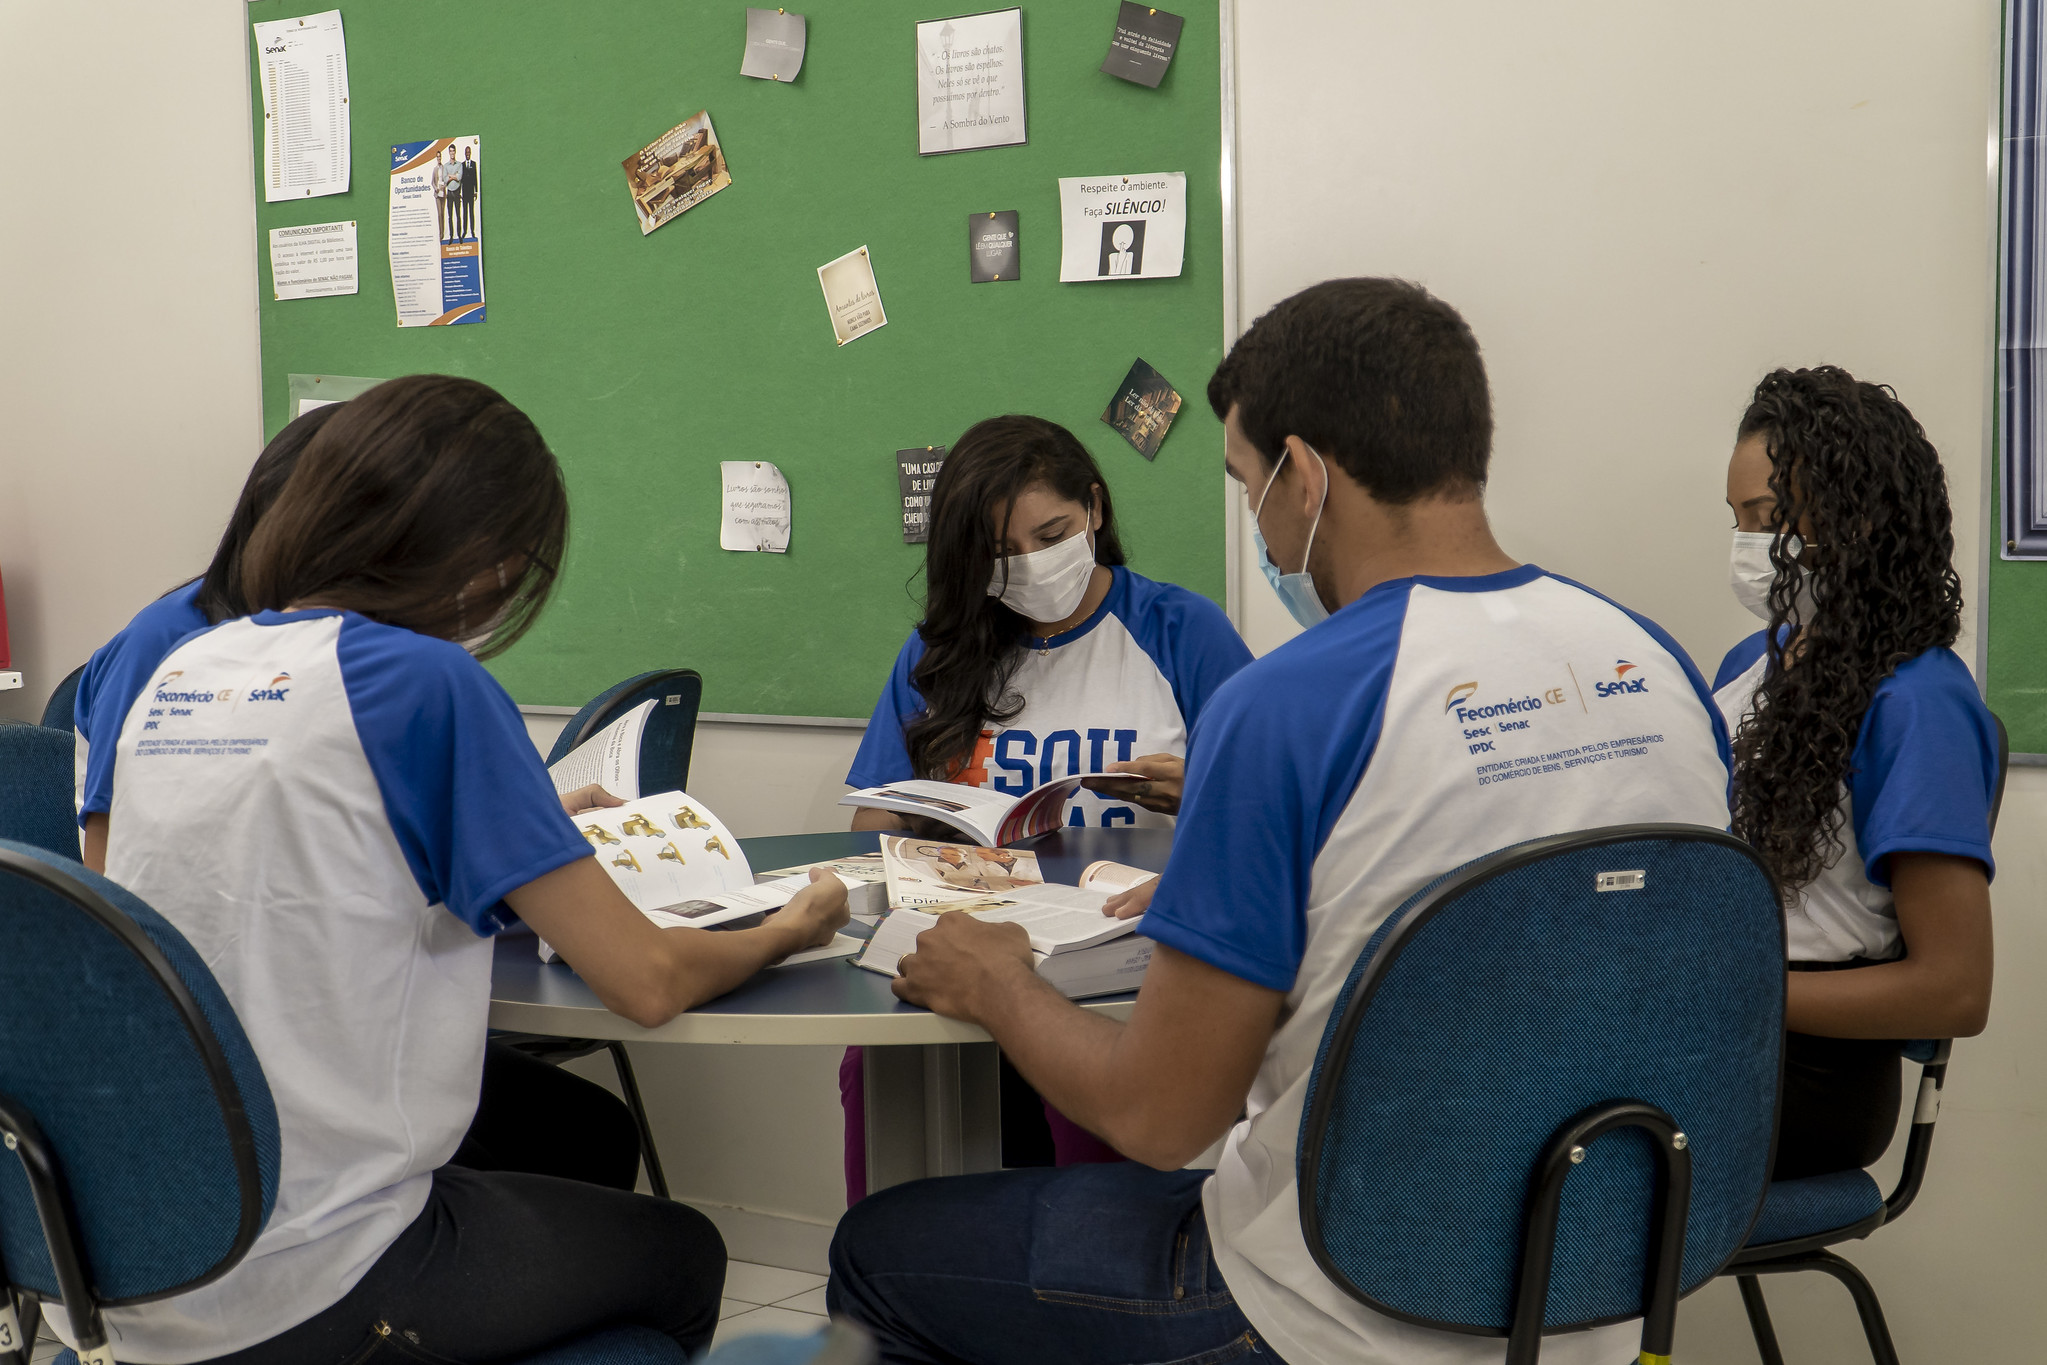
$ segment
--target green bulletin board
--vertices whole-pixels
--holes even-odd
[[[2013,755],[2047,755],[2047,562],[2004,560],[1994,543],[1990,548],[1985,586],[1987,610],[1978,617],[1979,626],[1985,633],[1985,699],[2006,726]],[[2004,524],[2001,487],[1985,532],[1994,537]],[[2001,462],[1994,459],[1985,475],[1997,483]]]
[[[1220,44],[1216,3],[1191,4],[1173,67],[1155,92],[1100,73],[1118,0],[1033,0],[1022,7],[1029,144],[920,158],[916,148],[914,23],[955,12],[936,4],[811,2],[805,66],[788,85],[741,77],[745,4],[673,0],[343,0],[353,119],[350,193],[259,206],[262,356],[267,430],[288,420],[287,375],[453,373],[489,382],[532,416],[563,464],[572,500],[572,542],[563,577],[540,625],[493,669],[522,704],[577,705],[617,679],[660,665],[698,668],[710,712],[865,717],[917,612],[923,547],[903,544],[895,451],[950,442],[975,419],[1005,412],[1033,412],[1074,429],[1105,467],[1134,568],[1221,599],[1225,579],[1220,429],[1202,397],[1223,343]],[[486,323],[399,330],[386,253],[389,151],[395,142],[479,134]],[[1183,170],[1190,200],[1184,275],[1169,280],[1059,285],[1058,177]],[[709,110],[733,184],[643,239],[620,162],[699,109]],[[274,302],[266,250],[269,228],[349,219],[358,222],[359,295]],[[774,461],[792,485],[794,529],[786,556],[718,549],[720,460]],[[1187,400],[1155,463],[1148,463],[1098,418],[1138,356],[1169,378]],[[815,268],[863,244],[870,248],[888,325],[836,347]],[[1020,210],[1021,280],[970,285],[965,234],[970,212]],[[251,23],[313,12],[317,4],[257,0]]]

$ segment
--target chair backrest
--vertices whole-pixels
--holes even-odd
[[[0,1153],[0,1261],[12,1285],[66,1304],[76,1323],[96,1307],[148,1301],[185,1291],[225,1274],[255,1241],[275,1202],[280,1140],[273,1100],[253,1051],[218,983],[185,938],[140,899],[69,859],[20,842],[0,841],[0,1127],[22,1136],[19,1153]],[[51,1248],[50,1209],[25,1172],[35,1146],[59,1178],[82,1283]]]
[[[74,801],[74,735],[65,731],[29,724],[0,724],[0,838],[31,844],[69,857],[76,857],[80,848]]]
[[[1692,1182],[1679,1292],[1702,1285],[1742,1246],[1768,1185],[1781,1066],[1785,940],[1775,883],[1747,845],[1718,830],[1682,825],[1636,825],[1586,831],[1513,846],[1461,867],[1410,898],[1365,945],[1329,1018],[1304,1110],[1297,1168],[1303,1234],[1325,1273],[1346,1292],[1378,1311],[1416,1323],[1491,1336],[1509,1332],[1534,1171],[1555,1136],[1579,1114],[1610,1101],[1640,1101],[1666,1111],[1688,1138]],[[1658,1178],[1649,1134],[1627,1127],[1591,1140],[1565,1180],[1543,1331],[1565,1330],[1641,1316]]]
[[[647,794],[686,789],[702,687],[701,675],[690,669],[663,669],[637,675],[607,689],[581,708],[560,733],[546,760],[550,766],[628,710],[650,699],[656,702],[642,737],[640,758],[641,792]]]
[[[80,665],[65,676],[53,691],[47,701],[40,720],[42,726],[75,733],[75,703],[80,679],[85,665]]]

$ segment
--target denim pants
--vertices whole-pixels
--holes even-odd
[[[830,1312],[856,1320],[878,1339],[885,1362],[992,1365],[1224,1365],[1283,1365],[1241,1314],[1212,1256],[1200,1195],[1206,1171],[1161,1172],[1127,1161],[932,1179],[889,1188],[857,1204],[842,1219],[831,1249]]]

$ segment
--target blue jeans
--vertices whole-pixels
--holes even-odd
[[[828,1309],[859,1322],[878,1338],[884,1361],[916,1365],[1044,1365],[1055,1360],[1065,1365],[1283,1365],[1238,1309],[1214,1261],[1200,1199],[1205,1171],[1162,1172],[1127,1162],[1024,1170],[918,1181],[873,1194],[845,1214],[832,1244]]]

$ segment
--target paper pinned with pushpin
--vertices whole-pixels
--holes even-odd
[[[747,34],[741,76],[780,82],[793,81],[800,72],[806,51],[807,27],[805,16],[784,10],[749,7],[747,11]]]
[[[776,465],[767,461],[721,461],[721,476],[723,489],[720,543],[722,550],[734,551],[787,553],[791,523],[791,497],[788,483]]]

